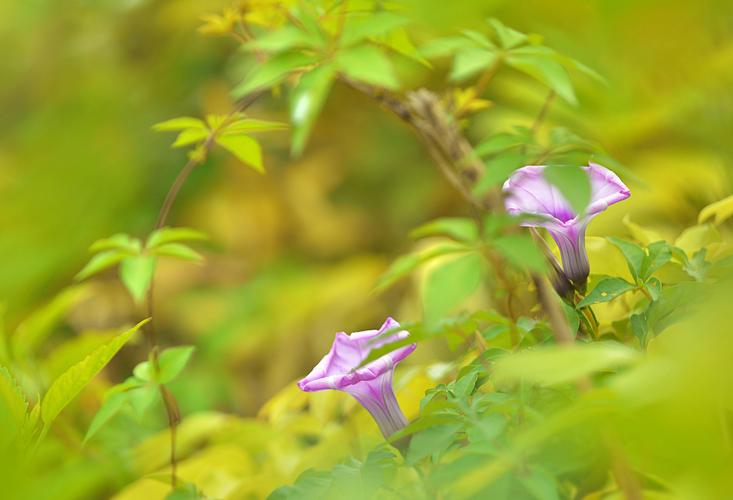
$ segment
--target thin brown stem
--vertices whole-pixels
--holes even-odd
[[[555,90],[550,90],[541,108],[532,125],[531,130],[534,137],[537,133],[545,118],[550,106],[554,99],[556,95]]]
[[[485,71],[481,75],[476,83],[473,87],[476,97],[480,97],[485,91],[492,80],[498,71],[500,64],[498,60],[493,64]]]
[[[172,207],[182,187],[194,169],[204,161],[215,141],[218,129],[212,131],[201,146],[201,154],[190,157],[177,176],[167,193],[156,220],[154,230],[159,230],[165,226]],[[159,387],[167,415],[170,432],[171,487],[175,490],[177,483],[177,462],[176,451],[177,427],[181,419],[179,406],[174,394],[162,383]],[[147,293],[147,315],[151,320],[146,331],[151,360],[155,372],[159,371],[159,347],[155,325],[154,302],[154,275]],[[243,98],[224,120],[225,125],[235,114],[243,112],[265,92],[260,90]]]

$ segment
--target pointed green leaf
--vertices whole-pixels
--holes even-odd
[[[332,64],[325,64],[303,75],[294,89],[290,97],[290,118],[293,128],[291,147],[291,152],[294,157],[300,156],[305,146],[313,126],[325,103],[331,88],[335,75],[335,70]]]
[[[472,47],[463,49],[456,53],[453,64],[452,70],[449,78],[454,81],[462,81],[467,79],[492,66],[497,60],[497,53],[483,48],[476,48]]]
[[[234,121],[227,125],[224,129],[219,131],[219,135],[236,135],[245,134],[251,132],[278,131],[288,129],[287,125],[283,123],[249,118],[246,118]]]
[[[512,50],[506,60],[508,64],[516,69],[525,73],[541,82],[554,91],[569,103],[575,105],[577,101],[571,81],[566,69],[552,58],[551,54],[547,54],[541,47],[523,47],[518,49]]]
[[[216,137],[216,143],[231,153],[241,161],[259,173],[265,172],[262,160],[262,153],[260,144],[253,138],[246,135],[226,135]]]
[[[128,400],[128,394],[125,392],[120,392],[109,395],[95,415],[89,427],[82,443],[83,447],[112,417],[117,414],[122,407]]]
[[[201,142],[207,139],[210,133],[207,129],[192,128],[181,131],[172,145],[173,148],[184,147]]]
[[[292,25],[286,25],[279,29],[260,36],[243,45],[247,49],[263,51],[269,53],[277,53],[296,48],[302,48],[317,47],[320,43],[319,39]]]
[[[525,234],[509,234],[492,239],[490,244],[513,264],[521,269],[527,269],[538,272],[543,272],[546,266],[544,257],[529,235]]]
[[[431,58],[452,56],[458,51],[469,48],[475,48],[475,43],[463,36],[454,36],[452,37],[440,38],[432,40],[428,42],[419,48],[419,53],[425,57]]]
[[[376,290],[383,290],[389,287],[395,282],[413,271],[422,264],[439,256],[454,253],[466,252],[471,250],[469,247],[458,244],[446,244],[433,247],[417,253],[413,253],[401,256],[396,259],[385,273],[380,276],[375,287]]]
[[[370,12],[364,15],[358,17],[353,15],[347,18],[340,41],[340,45],[345,47],[353,45],[368,38],[382,35],[392,30],[403,26],[409,22],[407,18],[392,12],[383,11],[381,12]]]
[[[141,248],[141,244],[139,240],[121,232],[120,234],[116,234],[108,238],[98,240],[91,245],[90,250],[92,252],[98,252],[106,250],[124,250],[132,254],[138,253]]]
[[[291,72],[297,69],[313,64],[318,61],[318,57],[299,53],[284,53],[275,56],[263,63],[258,63],[239,86],[234,89],[233,94],[238,97],[242,97],[254,91],[265,88],[274,86],[278,84]]]
[[[631,274],[637,283],[639,282],[641,274],[641,270],[646,254],[642,248],[635,244],[616,237],[607,237],[608,241],[618,248],[622,253],[627,261],[627,265]]]
[[[588,295],[576,305],[580,308],[597,303],[607,302],[631,290],[636,289],[634,285],[620,278],[603,278]]]
[[[25,421],[28,408],[28,403],[18,383],[9,370],[4,366],[0,366],[0,421],[3,425],[2,431],[0,431],[0,436],[6,437],[10,438],[20,431]]]
[[[48,429],[58,415],[92,380],[109,362],[124,345],[148,320],[144,320],[129,330],[120,334],[109,342],[99,347],[84,359],[71,367],[53,382],[44,396],[41,405],[41,416],[45,429]]]
[[[413,239],[417,239],[432,236],[444,235],[461,242],[468,243],[476,242],[478,239],[478,230],[475,223],[472,219],[464,218],[447,218],[447,217],[434,220],[422,225],[411,231],[410,235]]]
[[[122,261],[120,265],[120,279],[130,293],[137,304],[142,303],[152,281],[154,275],[156,260],[154,256],[150,255],[136,255],[138,256],[129,257]]]
[[[151,255],[171,257],[183,260],[194,261],[199,262],[203,260],[203,256],[185,244],[177,243],[167,243],[159,246],[152,250]]]
[[[359,81],[383,87],[391,90],[395,90],[399,88],[399,83],[394,73],[391,63],[387,57],[382,51],[375,47],[370,45],[364,45],[347,49],[340,52],[336,57],[335,61],[338,69],[349,77]]]
[[[431,271],[426,280],[423,291],[423,304],[425,317],[427,324],[434,324],[451,312],[459,304],[476,290],[481,282],[482,274],[482,259],[478,253],[471,253],[452,259],[439,265]]]
[[[672,259],[672,252],[668,243],[664,241],[657,241],[648,245],[647,250],[647,254],[643,260],[642,263],[639,274],[641,280],[644,281],[648,279],[652,274]]]
[[[130,252],[126,250],[107,250],[93,256],[85,266],[75,277],[76,280],[83,280],[106,269],[114,266],[123,261],[123,260],[132,256]]]
[[[202,120],[190,117],[179,117],[154,124],[152,128],[156,131],[172,131],[190,129],[201,129],[205,130],[206,126]]]
[[[146,244],[146,248],[151,249],[164,244],[174,242],[200,240],[205,240],[209,239],[208,235],[198,230],[182,227],[165,227],[155,231],[149,236]]]
[[[23,359],[41,346],[73,308],[89,296],[90,288],[86,285],[77,285],[63,290],[47,303],[35,310],[19,324],[11,338],[12,350],[18,359]]]
[[[195,346],[179,346],[167,349],[161,352],[159,358],[159,365],[160,371],[157,382],[161,384],[167,384],[178,376],[188,363],[195,349]]]
[[[491,19],[487,20],[493,28],[502,47],[506,49],[511,49],[527,42],[527,35],[518,31],[508,27],[496,19]]]

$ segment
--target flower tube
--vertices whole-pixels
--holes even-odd
[[[300,389],[308,392],[332,389],[343,391],[353,396],[373,417],[385,438],[387,438],[407,425],[407,421],[398,404],[392,385],[394,369],[397,364],[415,350],[417,344],[411,344],[398,348],[363,366],[360,366],[372,350],[408,337],[409,332],[402,330],[386,335],[384,333],[399,327],[399,323],[388,317],[380,329],[353,333],[349,336],[345,333],[337,333],[330,350],[305,378],[297,382]]]
[[[559,247],[562,260],[564,273],[577,289],[583,291],[589,274],[588,256],[585,247],[585,234],[587,226],[591,219],[611,205],[624,200],[630,196],[630,191],[614,172],[598,164],[591,163],[582,169],[588,173],[591,185],[591,196],[588,206],[580,213],[575,212],[557,187],[550,183],[544,176],[546,166],[526,166],[516,170],[503,186],[503,190],[506,194],[505,205],[507,212],[513,215],[527,214],[537,216],[539,220],[525,220],[521,224],[527,227],[545,227]]]

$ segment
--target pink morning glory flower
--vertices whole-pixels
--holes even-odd
[[[591,188],[591,198],[587,207],[580,213],[575,212],[556,186],[550,183],[544,176],[545,166],[526,166],[516,170],[503,186],[503,190],[506,194],[505,205],[507,212],[513,215],[525,214],[538,216],[538,219],[524,221],[521,225],[529,227],[543,227],[547,229],[559,247],[565,275],[580,291],[584,289],[589,272],[589,264],[585,246],[585,236],[586,228],[591,219],[611,205],[624,200],[630,196],[630,191],[615,173],[598,164],[591,163],[583,168],[590,178]]]
[[[398,404],[392,385],[394,369],[397,364],[415,350],[417,344],[411,344],[398,348],[363,366],[360,366],[372,350],[408,337],[409,332],[402,330],[386,335],[381,335],[400,326],[393,318],[388,318],[379,330],[369,330],[350,334],[337,333],[330,350],[305,378],[297,382],[300,389],[307,392],[334,389],[343,391],[356,398],[359,403],[367,409],[377,423],[383,435],[387,438],[407,425],[407,421]]]

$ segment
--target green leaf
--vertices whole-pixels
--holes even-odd
[[[509,150],[493,157],[485,163],[485,169],[481,177],[472,190],[474,194],[480,195],[492,187],[504,182],[515,170],[525,164],[527,159],[524,154],[520,151]]]
[[[580,308],[597,303],[608,302],[621,295],[636,288],[633,284],[629,283],[621,278],[612,277],[602,279],[588,295],[576,305]]]
[[[0,438],[7,438],[12,439],[21,429],[25,421],[28,408],[28,403],[17,381],[6,367],[0,365],[0,422],[3,426],[0,432]]]
[[[644,261],[647,256],[643,249],[639,246],[635,244],[619,238],[613,237],[608,237],[607,240],[619,249],[622,253],[627,262],[627,265],[631,274],[637,283],[639,283],[641,275],[641,269]]]
[[[639,276],[642,281],[646,281],[653,273],[672,259],[672,252],[668,243],[664,241],[658,241],[652,243],[647,246],[647,253],[642,262],[639,272]]]
[[[263,63],[258,63],[255,67],[247,76],[241,84],[234,89],[233,94],[238,97],[247,95],[257,90],[277,85],[291,72],[295,70],[316,63],[319,57],[297,53],[284,53],[275,56]]]
[[[128,394],[125,392],[119,392],[110,395],[104,402],[95,415],[89,427],[82,443],[82,447],[113,417],[114,417],[128,400]]]
[[[387,11],[370,12],[362,16],[357,17],[352,15],[347,18],[340,41],[340,45],[345,47],[353,45],[362,41],[368,38],[380,36],[385,34],[392,30],[406,25],[409,21],[406,17]]]
[[[707,248],[702,248],[694,253],[691,259],[688,260],[683,266],[683,270],[691,277],[698,281],[704,281],[708,271],[712,264],[706,261]]]
[[[178,376],[188,363],[195,349],[195,346],[179,346],[167,349],[161,352],[159,358],[159,365],[160,371],[157,382],[161,384],[167,384]]]
[[[203,260],[203,256],[186,245],[179,243],[167,243],[169,244],[164,244],[157,247],[151,251],[151,255],[172,257],[178,259],[199,262]]]
[[[495,238],[490,242],[493,247],[513,264],[521,269],[527,269],[540,272],[545,271],[545,259],[540,250],[539,250],[530,236],[526,234],[510,234]]]
[[[148,320],[145,320],[96,349],[84,359],[71,367],[53,382],[44,396],[41,405],[41,417],[44,424],[44,429],[47,430],[58,415],[92,380],[109,362],[124,345]]]
[[[530,473],[521,475],[519,477],[522,484],[532,495],[535,500],[560,500],[558,483],[554,476],[543,468],[532,467]]]
[[[527,42],[527,35],[506,26],[497,19],[492,18],[487,20],[494,30],[502,47],[506,49],[511,49]]]
[[[435,324],[449,313],[460,303],[474,292],[480,284],[482,275],[482,263],[481,256],[475,252],[449,260],[433,269],[427,277],[423,292],[423,304],[425,317],[428,324]]]
[[[136,303],[142,303],[152,281],[154,275],[156,260],[154,256],[150,255],[138,255],[124,259],[120,266],[120,279],[130,293]]]
[[[197,129],[186,129],[180,132],[176,139],[172,145],[173,148],[183,147],[202,142],[208,138],[210,134],[210,131],[206,129]]]
[[[121,250],[129,252],[131,254],[139,253],[141,249],[141,244],[139,240],[126,234],[120,233],[112,236],[111,237],[98,240],[91,245],[90,251],[95,253],[107,250]]]
[[[13,352],[16,358],[21,359],[31,354],[39,347],[43,345],[45,340],[50,336],[72,308],[76,306],[90,295],[90,288],[85,285],[77,285],[63,290],[47,303],[35,310],[19,324],[11,338]]]
[[[644,312],[643,314],[638,313],[636,314],[632,314],[629,319],[632,332],[639,342],[639,343],[642,348],[646,348],[649,338],[647,316]]]
[[[463,81],[477,74],[483,70],[493,65],[497,60],[497,53],[486,49],[470,47],[462,50],[456,53],[453,64],[452,70],[449,77],[453,81]]]
[[[681,283],[664,287],[661,292],[658,300],[650,304],[646,314],[650,331],[654,336],[658,335],[670,326],[682,320],[701,299],[702,284],[694,282],[681,282]]]
[[[379,43],[395,52],[416,62],[432,70],[430,62],[423,57],[415,46],[407,32],[404,28],[397,28],[387,33],[379,38]]]
[[[539,347],[503,357],[496,361],[493,375],[494,383],[498,385],[509,382],[524,381],[548,386],[567,383],[596,372],[605,371],[621,366],[627,365],[639,359],[638,351],[618,343],[608,342],[597,342],[589,344],[575,344],[568,346],[555,345],[547,347]]]
[[[454,424],[443,424],[441,425],[436,425],[416,434],[412,436],[406,458],[407,464],[414,464],[421,459],[433,454],[442,452],[452,444],[456,432],[460,429],[460,425]]]
[[[93,256],[90,260],[74,278],[79,281],[83,280],[106,269],[114,266],[123,261],[123,260],[132,256],[130,252],[126,250],[107,250]]]
[[[662,291],[662,284],[658,279],[654,278],[650,278],[649,280],[645,282],[643,286],[647,291],[651,297],[651,301],[656,301],[660,298]]]
[[[223,136],[217,136],[215,140],[217,144],[230,152],[249,167],[260,173],[265,172],[262,160],[262,153],[260,144],[254,139],[246,135],[225,135]]]
[[[478,241],[478,230],[475,223],[472,219],[464,218],[449,218],[439,218],[422,225],[410,232],[410,237],[416,239],[433,236],[438,236],[443,235],[460,242],[471,243]]]
[[[272,121],[247,118],[236,120],[228,124],[217,133],[221,136],[228,135],[238,135],[253,132],[276,131],[284,130],[288,128],[286,124]]]
[[[472,250],[464,245],[454,244],[445,244],[443,245],[435,246],[421,252],[408,254],[397,258],[386,272],[379,278],[375,287],[378,290],[384,290],[395,282],[413,271],[422,264],[439,256],[455,253],[462,253]]]
[[[145,382],[154,382],[158,384],[166,384],[179,375],[188,362],[195,349],[195,346],[179,346],[164,350],[159,354],[158,363],[159,371],[156,375],[151,360],[139,363],[135,368],[133,373],[136,378]]]
[[[244,44],[245,49],[263,51],[269,53],[277,53],[296,48],[311,48],[319,46],[320,42],[319,38],[313,36],[292,25],[286,25],[279,29],[262,35],[251,41]]]
[[[138,363],[134,368],[133,373],[134,379],[138,381],[147,382],[151,382],[156,379],[156,375],[154,372],[151,362],[149,360]]]
[[[521,137],[517,135],[509,133],[498,133],[493,135],[486,140],[477,145],[474,149],[475,153],[480,157],[486,157],[521,145],[524,143]]]
[[[390,62],[386,55],[376,47],[369,45],[364,45],[351,48],[341,51],[335,58],[335,62],[339,71],[356,80],[394,90],[399,89],[399,83],[395,75]]]
[[[524,47],[510,51],[506,59],[507,64],[529,75],[544,84],[555,92],[569,103],[575,105],[577,101],[570,78],[565,68],[560,64],[552,59],[552,55],[543,50],[539,47]]]
[[[451,56],[455,54],[457,51],[468,48],[475,48],[475,44],[470,40],[462,36],[455,36],[451,37],[448,37],[436,39],[430,41],[419,48],[419,53],[425,57],[431,58]]]
[[[160,395],[160,389],[158,385],[152,384],[139,386],[127,392],[127,398],[136,418],[141,423],[145,417],[147,411]]]
[[[477,31],[471,30],[463,30],[462,33],[464,36],[474,42],[475,46],[482,48],[489,49],[493,51],[497,48],[495,44],[483,33]]]
[[[194,229],[182,227],[165,227],[151,233],[147,240],[146,245],[146,249],[152,249],[160,245],[173,242],[200,240],[208,240],[209,236],[205,233]]]
[[[581,214],[585,212],[590,202],[591,196],[591,185],[589,177],[586,171],[579,167],[560,167],[551,165],[547,167],[544,172],[545,178],[551,183],[557,187],[576,213]]]
[[[335,70],[332,64],[325,64],[301,76],[290,97],[290,118],[293,129],[291,144],[291,154],[295,157],[300,156],[305,147],[312,128],[325,103],[331,88],[335,75]]]
[[[156,131],[172,131],[190,129],[199,129],[206,130],[207,128],[204,122],[200,119],[189,117],[179,117],[154,124],[152,128]]]

